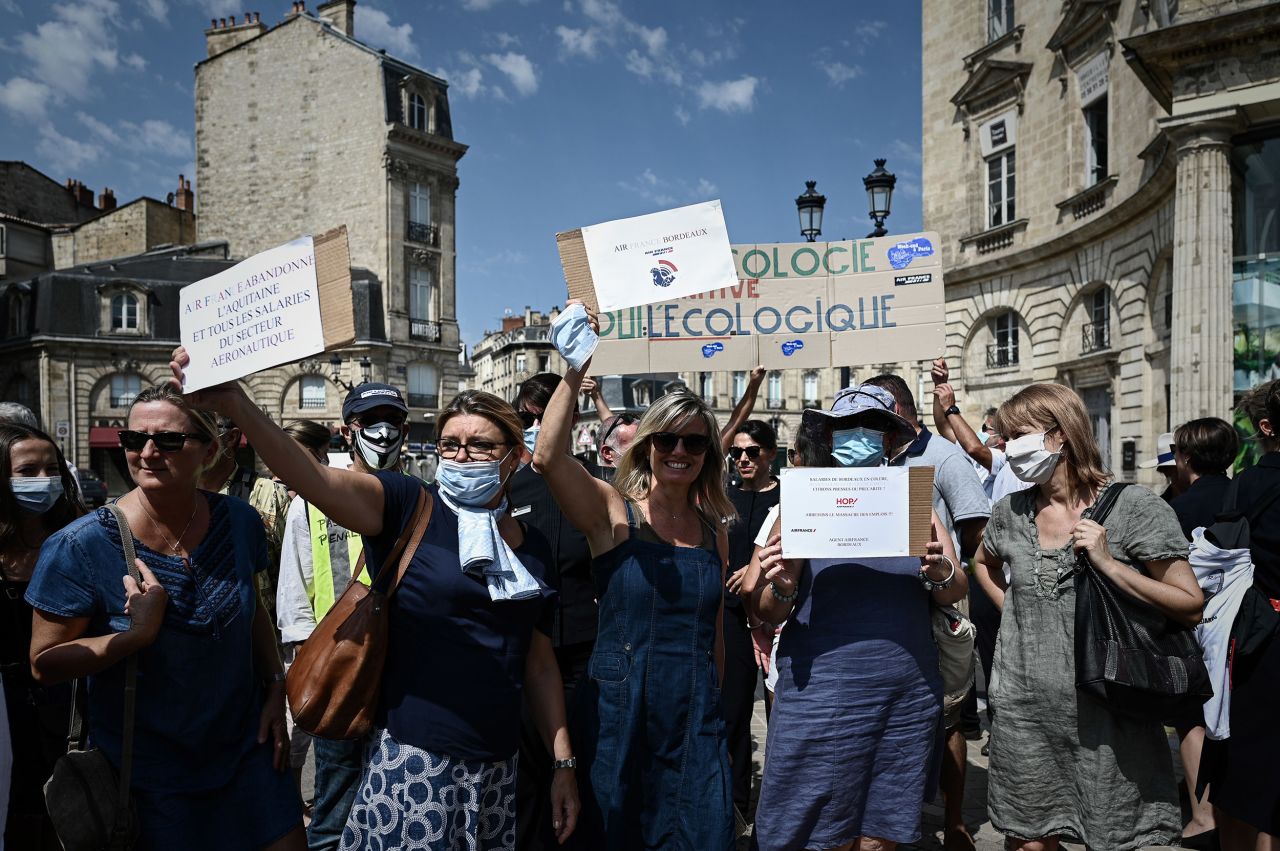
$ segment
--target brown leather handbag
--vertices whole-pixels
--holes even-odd
[[[298,650],[286,678],[286,691],[295,724],[313,735],[328,739],[356,739],[367,735],[373,727],[388,644],[388,604],[405,573],[428,526],[433,508],[433,499],[423,487],[413,515],[369,587],[355,578]]]

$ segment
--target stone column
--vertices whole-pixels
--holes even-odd
[[[1243,125],[1235,107],[1163,119],[1159,122],[1175,146],[1177,159],[1172,287],[1173,315],[1171,342],[1171,419],[1174,427],[1196,418],[1212,416],[1229,419],[1232,404],[1233,348],[1232,307],[1232,208],[1230,163],[1231,137]]]

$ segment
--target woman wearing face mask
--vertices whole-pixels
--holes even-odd
[[[586,787],[582,847],[591,851],[665,848],[692,851],[729,851],[735,842],[728,760],[717,686],[723,663],[721,629],[726,538],[722,519],[734,516],[722,484],[723,466],[715,418],[702,400],[687,392],[672,392],[655,400],[639,422],[633,443],[622,457],[612,485],[593,477],[562,448],[567,444],[576,400],[589,361],[568,371],[544,412],[534,460],[568,520],[587,537],[599,604],[599,630],[585,681],[578,688],[578,730]]]
[[[936,515],[932,517],[934,536],[926,557],[782,560],[779,521],[766,546],[757,550],[742,590],[755,616],[770,622],[788,621],[777,650],[778,679],[766,750],[767,757],[754,834],[760,850],[825,849],[883,851],[919,839],[919,812],[936,788],[942,753],[942,685],[930,618],[930,601],[944,606],[964,598],[968,585],[949,536]],[[839,392],[831,411],[805,410],[793,457],[796,467],[876,467],[906,448],[916,436],[913,426],[894,412],[894,398],[883,388],[862,385]]]
[[[4,588],[0,601],[0,664],[13,753],[12,778],[5,838],[10,848],[55,849],[60,847],[45,808],[42,789],[58,756],[65,751],[70,707],[70,688],[66,685],[43,687],[32,678],[29,660],[33,608],[23,599],[42,544],[49,536],[86,512],[61,452],[46,433],[18,423],[0,424],[0,587]]]
[[[1003,613],[989,691],[995,714],[990,738],[989,811],[993,825],[1008,836],[1008,848],[1053,851],[1062,839],[1119,851],[1145,846],[1174,844],[1182,829],[1168,742],[1160,723],[1141,723],[1112,713],[1105,704],[1078,693],[1075,687],[1075,566],[1080,553],[1124,592],[1151,605],[1178,622],[1194,625],[1199,619],[1204,600],[1186,558],[1187,545],[1174,511],[1145,487],[1124,487],[1104,526],[1092,521],[1088,512],[1109,484],[1081,399],[1071,390],[1055,383],[1025,387],[1001,407],[997,416],[1011,470],[1034,486],[996,502],[977,557],[976,578]],[[1004,565],[1011,570],[1011,585],[1004,579]]]
[[[552,593],[542,581],[550,551],[546,539],[511,516],[506,497],[510,477],[525,457],[520,420],[509,404],[488,393],[468,390],[453,399],[438,418],[436,484],[428,489],[434,505],[428,527],[392,599],[386,662],[374,729],[366,749],[359,788],[341,840],[341,849],[418,847],[438,851],[457,848],[514,849],[516,772],[523,697],[557,765],[551,788],[552,824],[561,843],[574,831],[578,807],[573,754],[565,721],[561,680],[549,637]],[[423,483],[393,470],[363,473],[321,465],[230,383],[191,394],[199,403],[235,418],[265,463],[331,520],[364,537],[370,575],[397,565],[383,563],[413,515]],[[179,348],[171,365],[179,384],[189,356]]]
[[[213,420],[166,387],[150,387],[139,394],[130,406],[120,440],[135,488],[117,501],[132,534],[141,584],[126,572],[117,515],[104,508],[79,519],[51,537],[43,546],[26,598],[36,608],[30,654],[32,670],[43,683],[87,679],[89,738],[118,768],[123,754],[125,659],[136,654],[137,665],[131,784],[141,832],[138,849],[295,850],[305,846],[298,792],[287,771],[283,676],[273,625],[258,598],[256,579],[268,566],[267,541],[259,515],[244,501],[197,489],[200,477],[219,452]]]

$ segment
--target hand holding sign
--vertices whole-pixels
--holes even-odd
[[[236,420],[235,413],[240,405],[249,401],[238,381],[229,381],[199,390],[185,393],[186,401],[195,409],[212,411]],[[171,354],[170,368],[173,376],[169,382],[175,391],[182,394],[186,377],[185,371],[192,359],[184,346],[178,346]]]

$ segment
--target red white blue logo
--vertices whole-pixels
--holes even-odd
[[[678,270],[676,266],[671,262],[664,259],[660,259],[657,266],[653,267],[650,271],[654,285],[660,287],[668,287],[676,280],[675,274]]]

